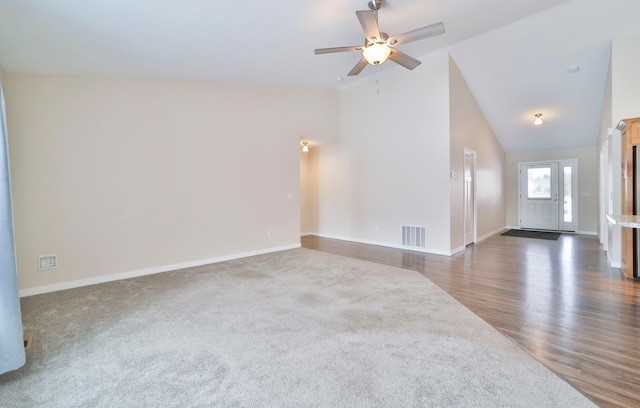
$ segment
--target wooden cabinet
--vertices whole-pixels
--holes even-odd
[[[621,133],[621,145],[622,155],[621,159],[622,171],[622,215],[638,215],[639,211],[638,200],[638,195],[640,192],[638,188],[640,163],[635,159],[638,157],[640,142],[640,118],[621,120],[617,128]],[[633,278],[638,277],[637,267],[639,262],[637,249],[639,244],[636,228],[622,228],[621,269],[627,278]]]

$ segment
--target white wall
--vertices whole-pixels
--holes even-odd
[[[450,253],[449,195],[449,121],[448,56],[447,52],[437,52],[422,58],[422,64],[412,72],[399,67],[380,72],[374,80],[369,78],[340,90],[340,143],[322,146],[317,150],[318,202],[317,222],[319,234],[358,241],[396,245],[401,245],[401,224],[426,226],[427,250],[438,253]]]
[[[612,63],[610,59],[606,80],[603,101],[602,113],[601,111],[600,130],[598,136],[598,141],[597,145],[599,149],[606,143],[609,128],[616,127],[611,125],[613,121],[612,102]]]
[[[607,191],[611,194],[606,199],[606,213],[610,215],[621,214],[622,202],[621,153],[621,133],[617,130],[613,129],[607,140],[607,165],[605,170]],[[615,226],[607,222],[607,236],[608,258],[611,266],[618,268],[621,266],[622,230],[620,226]]]
[[[518,217],[518,164],[522,162],[528,162],[554,160],[578,159],[578,218],[577,233],[596,234],[598,219],[598,160],[599,150],[594,146],[572,149],[518,153],[510,153],[506,155],[507,164],[506,175],[507,211],[507,224],[510,228],[519,226]],[[588,194],[588,197],[583,197],[582,194]]]
[[[299,135],[333,139],[338,133],[338,91],[330,89],[266,86],[217,83],[75,78],[4,74],[10,141],[20,288],[37,292],[38,287],[58,288],[67,284],[97,281],[114,274],[129,273],[240,254],[299,245],[300,221],[300,184]],[[54,270],[38,271],[38,255],[57,254],[59,266]]]
[[[506,165],[504,152],[454,61],[450,58],[450,90],[450,170],[459,176],[455,179],[450,179],[451,191],[451,247],[453,251],[464,249],[464,149],[467,148],[476,152],[476,176],[475,180],[477,212],[476,216],[477,230],[477,238],[481,239],[504,228],[506,211],[505,177]]]
[[[614,40],[612,52],[612,128],[615,128],[620,120],[632,118],[640,117],[640,76],[637,69],[640,65],[640,54],[637,49],[640,49],[640,34]]]
[[[609,186],[607,175],[606,177],[607,160],[608,152],[601,162],[600,157],[600,152],[604,152],[605,147],[611,126],[612,120],[612,67],[610,58],[607,74],[603,102],[597,146],[598,150],[599,188],[598,193],[599,198],[598,203],[599,222],[598,225],[598,233],[600,240],[604,245],[605,250],[608,249],[608,242],[605,236],[608,236],[609,225],[606,219],[607,193],[612,187]]]

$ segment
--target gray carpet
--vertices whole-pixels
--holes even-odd
[[[299,249],[161,274],[24,298],[22,304],[25,330],[35,331],[33,347],[27,351],[27,364],[23,369],[0,377],[0,406],[7,407],[489,407],[587,407],[595,405],[423,276],[415,272],[359,261],[305,249]]]

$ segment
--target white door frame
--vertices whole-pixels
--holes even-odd
[[[572,167],[571,192],[572,222],[568,223],[564,222],[563,212],[564,208],[563,201],[558,203],[558,231],[569,231],[574,232],[578,231],[578,172],[578,159],[564,159],[562,160],[553,160],[529,162],[522,162],[518,163],[518,216],[519,228],[521,228],[523,214],[521,209],[522,205],[522,199],[521,195],[522,189],[522,176],[520,172],[523,166],[529,166],[542,165],[550,163],[558,163],[558,178],[557,182],[559,192],[564,190],[564,183],[563,176],[565,167]],[[562,198],[565,194],[559,194]]]
[[[463,234],[465,243],[464,246],[477,242],[477,205],[476,194],[477,190],[476,186],[477,182],[476,181],[477,153],[469,148],[464,148],[463,164],[464,172],[463,205],[464,211]],[[473,210],[473,235],[471,243],[467,241],[467,206],[469,205],[468,201],[466,184],[467,180],[466,169],[466,164],[465,160],[467,155],[472,156],[471,179],[472,177],[471,183],[472,191],[471,198]]]
[[[606,217],[609,192],[609,189],[607,181],[608,157],[608,140],[605,139],[600,151],[599,176],[600,180],[599,187],[599,214],[600,222],[599,235],[600,241],[603,245],[603,250],[608,252],[608,222]]]

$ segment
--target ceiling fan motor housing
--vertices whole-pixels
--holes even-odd
[[[381,9],[380,8],[382,4],[382,0],[371,0],[370,2],[369,0],[368,6],[370,9],[375,11],[379,9]]]

